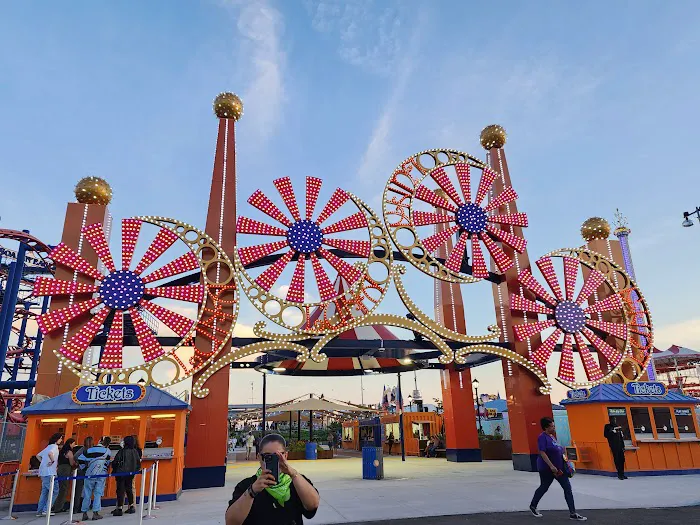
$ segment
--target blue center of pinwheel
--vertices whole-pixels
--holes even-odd
[[[106,306],[120,310],[126,310],[135,305],[142,299],[145,290],[145,286],[141,278],[136,273],[125,270],[117,270],[104,278],[99,289],[99,294]]]
[[[466,203],[459,206],[455,214],[457,223],[461,229],[471,233],[481,233],[486,229],[487,215],[485,211],[479,206],[473,203]]]
[[[555,307],[554,314],[555,321],[558,327],[568,333],[575,333],[579,331],[584,327],[586,320],[585,312],[579,305],[572,301],[562,301]]]
[[[320,227],[314,222],[310,220],[301,220],[294,223],[288,230],[287,237],[290,247],[299,253],[308,254],[315,252],[322,246],[323,234]]]

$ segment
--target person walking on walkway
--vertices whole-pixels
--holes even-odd
[[[554,420],[546,417],[540,420],[543,431],[538,438],[538,446],[539,456],[536,461],[540,479],[540,485],[535,492],[529,508],[532,515],[539,518],[543,516],[537,509],[538,504],[553,482],[556,479],[563,489],[571,520],[580,521],[588,520],[576,512],[573,494],[568,472],[569,468],[565,463],[564,449],[556,440]]]
[[[98,445],[85,450],[78,458],[79,463],[86,465],[85,470],[87,476],[92,476],[103,475],[107,473],[107,467],[111,459],[109,448],[111,441],[110,437],[104,437]],[[88,511],[92,509],[93,513],[92,520],[99,520],[104,517],[98,513],[101,509],[101,498],[104,492],[106,477],[86,478],[84,482],[82,508],[83,516],[82,520],[85,521],[89,520]]]
[[[316,513],[320,503],[319,493],[308,478],[302,475],[287,462],[286,442],[280,434],[268,434],[260,441],[260,467],[255,475],[241,481],[235,488],[225,515],[225,525],[303,525],[303,518],[312,519]],[[278,461],[279,479],[275,479],[273,473],[265,468],[265,459],[277,455]]]
[[[245,441],[246,451],[246,460],[249,460],[254,446],[255,444],[255,438],[252,433],[251,431],[247,436]]]
[[[54,485],[52,497],[52,501],[48,502],[48,496],[51,485],[51,477],[57,475],[57,468],[59,453],[59,447],[63,444],[64,434],[60,433],[55,433],[50,437],[48,446],[36,455],[40,460],[39,475],[41,479],[42,485],[41,493],[37,509],[37,516],[44,516],[49,512],[53,515],[51,509],[57,498],[59,489],[58,482],[54,480]]]
[[[117,476],[116,480],[117,488],[117,507],[111,512],[115,516],[122,516],[124,512],[122,509],[126,495],[129,507],[126,511],[127,514],[135,514],[133,485],[134,473],[141,469],[141,458],[138,452],[135,448],[135,442],[133,436],[126,436],[124,439],[124,447],[118,451],[112,463],[113,473],[133,473],[129,475]]]
[[[625,449],[624,436],[621,427],[616,425],[615,419],[611,418],[610,423],[606,424],[604,428],[604,436],[607,440],[610,448],[617,471],[619,480],[623,480],[628,479],[624,472],[625,460]]]
[[[58,456],[57,477],[70,477],[73,470],[77,465],[74,457],[73,450],[75,446],[75,439],[71,438],[65,442]],[[67,511],[69,503],[65,500],[72,480],[61,480],[59,483],[59,489],[57,497],[52,509],[55,513]]]

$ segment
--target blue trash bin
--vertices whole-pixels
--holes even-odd
[[[383,459],[383,449],[380,447],[362,447],[363,479],[369,479],[380,480],[384,478]]]
[[[317,460],[317,445],[315,442],[311,442],[306,444],[305,453],[305,459],[308,460]]]

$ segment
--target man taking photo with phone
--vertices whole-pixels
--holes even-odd
[[[225,516],[225,525],[303,525],[303,516],[310,520],[316,514],[320,501],[319,494],[309,479],[297,472],[287,461],[286,443],[283,437],[277,434],[268,434],[262,438],[259,446],[260,456],[260,467],[255,475],[241,481],[235,488]]]

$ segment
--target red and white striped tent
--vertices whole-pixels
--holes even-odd
[[[320,364],[311,360],[301,363],[294,359],[289,359],[258,365],[258,369],[272,370],[289,375],[326,376],[359,375],[369,371],[380,373],[392,373],[410,371],[421,368],[420,364],[411,360],[407,360],[392,358],[377,358],[368,356],[360,357],[330,357]],[[354,327],[342,333],[336,338],[342,340],[400,340],[388,327],[380,325]],[[348,289],[348,282],[339,275],[334,284],[336,291],[340,293]],[[320,317],[323,311],[318,308],[311,312],[309,323],[315,323]],[[333,302],[326,311],[326,315],[330,320],[336,313]],[[359,316],[360,311],[352,312]]]

